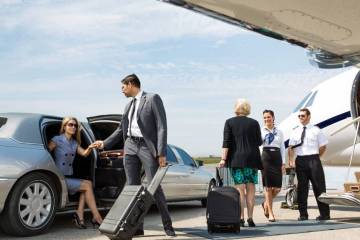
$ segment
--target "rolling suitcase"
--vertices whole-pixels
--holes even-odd
[[[121,240],[124,239],[131,239],[141,223],[149,209],[153,203],[153,196],[166,173],[169,166],[158,168],[158,170],[148,187],[140,185],[126,185],[123,190],[106,216],[99,228],[99,231],[107,236],[111,239]]]
[[[210,234],[216,232],[231,232],[240,233],[240,211],[241,213],[240,204],[240,195],[237,189],[233,187],[227,186],[218,186],[211,189],[208,194],[207,201],[207,211],[206,209],[207,225],[208,231]],[[219,176],[219,169],[216,169],[217,173],[217,176]]]

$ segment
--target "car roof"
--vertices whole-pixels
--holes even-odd
[[[7,119],[5,124],[0,128],[0,138],[10,138],[20,142],[39,144],[43,144],[42,139],[40,128],[41,119],[45,118],[45,117],[63,119],[59,117],[36,113],[19,113],[13,112],[15,113],[0,113],[0,117]]]

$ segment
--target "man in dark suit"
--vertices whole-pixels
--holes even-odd
[[[96,141],[99,148],[109,148],[118,141],[121,136],[124,140],[124,153],[125,151],[124,166],[129,185],[141,185],[141,167],[143,165],[148,183],[152,180],[159,166],[166,166],[167,126],[165,110],[160,96],[156,94],[147,93],[141,90],[141,86],[140,81],[134,73],[126,77],[121,81],[123,94],[127,97],[131,97],[133,100],[126,105],[122,121],[118,128],[114,132],[113,134],[103,141]],[[161,215],[165,233],[169,236],[175,236],[164,193],[160,185],[154,196],[158,208]],[[143,226],[137,231],[136,235],[144,235]]]

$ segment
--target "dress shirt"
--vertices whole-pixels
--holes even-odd
[[[282,131],[274,127],[272,129],[268,129],[265,125],[261,130],[261,132],[263,143],[262,147],[274,147],[279,148],[281,152],[282,162],[285,163],[285,150],[284,139]],[[266,134],[272,133],[274,137],[274,138],[269,145],[268,141],[265,141]]]
[[[301,146],[294,148],[295,154],[298,156],[303,156],[308,155],[319,154],[319,148],[323,146],[327,145],[328,141],[322,131],[316,126],[309,124],[307,126],[306,124],[305,137],[303,143]],[[289,146],[293,146],[300,143],[301,141],[301,136],[303,129],[304,125],[298,125],[298,126],[294,128],[289,140]]]
[[[128,131],[127,134],[129,137],[129,128],[131,127],[131,135],[134,137],[143,137],[143,136],[140,129],[138,125],[137,119],[137,115],[140,102],[143,92],[144,91],[140,91],[135,97],[136,98],[135,107],[135,111],[133,115],[133,120],[132,118],[131,126],[129,125]],[[129,113],[131,113],[133,108],[134,108],[133,103],[132,106],[130,108]],[[128,114],[128,119],[130,124],[130,115],[130,114]]]

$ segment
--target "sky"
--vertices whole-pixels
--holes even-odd
[[[307,60],[306,51],[299,47],[265,37],[199,14],[155,0],[74,0],[70,1],[58,0],[0,0],[0,112],[32,112],[62,116],[73,115],[86,122],[86,117],[104,114],[121,114],[128,101],[121,93],[121,79],[129,74],[136,73],[140,79],[144,91],[157,93],[162,97],[167,114],[168,128],[168,142],[183,148],[192,156],[220,155],[225,120],[233,116],[235,100],[239,98],[246,98],[250,103],[252,108],[250,117],[257,119],[262,126],[262,110],[267,109],[274,109],[277,124],[290,114],[300,100],[316,85],[345,70],[324,70],[313,67]]]

